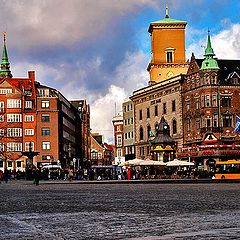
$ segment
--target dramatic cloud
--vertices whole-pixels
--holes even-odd
[[[239,59],[240,57],[240,24],[232,24],[227,26],[229,27],[215,35],[211,35],[211,41],[216,57],[220,59]],[[199,40],[195,43],[190,45],[187,49],[187,54],[189,57],[192,52],[193,52],[197,58],[203,58],[204,52],[207,42],[207,34],[205,34],[205,37]]]
[[[7,31],[7,46],[13,77],[26,77],[29,70],[36,70],[36,80],[44,84],[57,89],[68,99],[86,99],[91,108],[91,127],[93,131],[98,130],[110,141],[113,135],[112,130],[112,118],[115,112],[115,102],[119,112],[122,102],[135,90],[147,85],[150,78],[146,69],[151,56],[150,39],[147,30],[150,22],[163,18],[165,14],[165,4],[168,3],[170,16],[176,19],[189,21],[186,31],[187,49],[187,59],[193,51],[197,57],[202,57],[206,43],[208,22],[211,22],[210,27],[216,25],[212,38],[213,48],[218,58],[239,58],[239,25],[234,23],[233,17],[238,20],[237,4],[230,4],[226,1],[211,1],[212,7],[206,8],[206,1],[198,0],[187,1],[183,0],[171,0],[167,1],[157,0],[37,0],[13,0],[9,1],[0,0],[1,13],[0,18],[2,31]],[[221,9],[226,10],[232,6],[231,16],[222,17]]]

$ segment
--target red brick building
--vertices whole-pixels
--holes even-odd
[[[234,132],[236,117],[240,115],[240,110],[239,106],[240,98],[240,73],[239,69],[240,65],[240,60],[224,60],[216,59],[213,49],[211,46],[210,35],[208,35],[207,47],[205,51],[204,59],[195,59],[194,55],[192,56],[189,69],[184,79],[182,87],[183,119],[183,136],[184,148],[180,149],[178,156],[182,158],[189,158],[198,164],[203,165],[206,169],[209,162],[213,162],[219,160],[240,159],[240,134]]]
[[[27,162],[26,157],[22,153],[31,151],[39,153],[34,158],[32,164],[38,166],[45,164],[54,163],[60,164],[64,167],[71,165],[75,160],[75,167],[84,166],[84,160],[90,156],[90,106],[86,104],[86,100],[79,100],[77,105],[76,100],[73,104],[65,98],[59,91],[50,87],[42,85],[35,80],[35,74],[33,71],[29,72],[27,78],[13,78],[10,70],[10,66],[8,59],[5,35],[2,60],[0,74],[0,166],[0,171],[6,168],[20,170],[25,170]]]

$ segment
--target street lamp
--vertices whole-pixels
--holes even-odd
[[[33,143],[29,142],[29,151],[22,152],[23,157],[24,156],[26,156],[29,158],[26,161],[26,172],[27,176],[26,177],[27,179],[31,179],[31,175],[28,176],[28,174],[32,174],[30,173],[32,170],[33,164],[33,160],[34,156],[40,155],[39,154],[39,152],[36,152],[32,151],[32,144]]]

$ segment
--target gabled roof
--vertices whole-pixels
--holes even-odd
[[[236,72],[239,76],[240,72],[240,60],[234,60],[222,59],[218,59],[218,65],[220,69],[219,72],[220,79],[227,79],[230,73]],[[204,59],[196,59],[196,63],[198,64],[199,68],[201,67],[203,60]]]

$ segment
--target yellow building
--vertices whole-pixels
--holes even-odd
[[[166,15],[164,19],[156,21],[151,23],[148,30],[151,36],[151,61],[148,66],[147,70],[149,71],[150,75],[150,85],[154,84],[161,81],[172,77],[177,75],[186,73],[189,65],[185,58],[185,29],[187,22],[183,21],[176,20],[169,17],[168,12],[168,7],[166,7]]]

